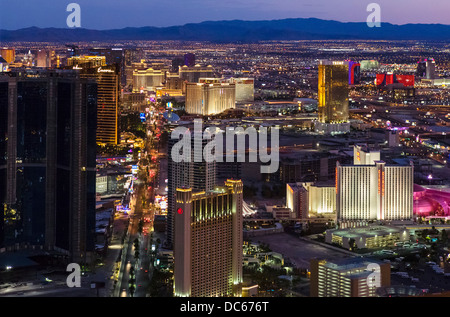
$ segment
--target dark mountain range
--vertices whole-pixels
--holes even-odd
[[[251,42],[265,40],[310,40],[343,39],[394,40],[421,40],[446,41],[450,40],[450,25],[434,24],[416,24],[396,25],[388,23],[382,23],[380,28],[369,28],[365,22],[358,23],[323,20],[312,18],[300,19],[288,19],[264,21],[244,21],[240,20],[220,21],[208,21],[200,23],[193,23],[180,26],[164,27],[130,27],[121,29],[103,30],[93,30],[81,28],[41,28],[33,27],[16,30],[0,30],[0,42],[22,41],[53,42],[102,41],[125,40],[185,40],[227,42]]]

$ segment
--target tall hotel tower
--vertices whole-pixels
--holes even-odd
[[[379,160],[379,153],[375,152],[371,153],[366,149],[358,145],[355,150],[356,155],[354,159],[354,165],[341,165],[337,163],[336,171],[337,217],[338,222],[344,227],[349,223],[361,221],[380,220],[411,220],[413,217],[413,164],[404,166],[398,165],[388,165],[384,162]],[[365,161],[361,165],[360,161]]]
[[[96,80],[98,85],[98,97],[97,120],[98,124],[97,131],[97,143],[102,144],[118,144],[120,139],[119,122],[119,104],[120,70],[119,66],[115,64],[110,65],[106,65],[106,60],[105,56],[77,56],[68,58],[68,67],[81,70],[81,76],[87,78],[92,78]]]
[[[202,139],[202,135],[200,135],[199,140],[201,137],[201,148],[196,146],[193,136],[191,140],[191,160],[189,161],[176,162],[172,160],[172,148],[179,141],[169,138],[168,143],[168,201],[167,224],[167,242],[169,246],[173,246],[174,238],[174,233],[173,220],[176,213],[175,204],[176,206],[176,192],[177,188],[186,187],[191,188],[193,192],[205,192],[213,190],[216,183],[216,164],[215,160],[210,160],[206,161],[203,156],[203,148],[212,140]],[[189,129],[190,133],[193,129]]]
[[[201,297],[216,297],[241,296],[242,279],[243,241],[242,231],[243,219],[242,211],[243,197],[243,183],[239,180],[227,180],[224,187],[216,187],[214,191],[193,193],[191,188],[178,188],[176,206],[177,210],[175,218],[174,271],[174,290],[176,296]]]
[[[209,115],[218,114],[228,109],[235,108],[236,98],[236,88],[234,83],[186,83],[186,111],[190,114]]]
[[[349,106],[348,102],[349,88],[349,71],[348,66],[345,62],[322,60],[319,62],[318,87],[318,104],[319,120],[316,126],[316,131],[323,133],[344,133],[349,132],[350,128],[349,121]]]
[[[95,235],[96,130],[96,114],[97,86],[95,81],[81,78],[76,71],[68,70],[47,71],[43,70],[37,71],[18,70],[0,77],[0,247],[10,251],[22,247],[39,246],[47,250],[57,250],[65,252],[73,262],[89,262],[88,256],[94,251]]]

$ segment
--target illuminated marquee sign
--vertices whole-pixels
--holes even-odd
[[[115,70],[107,69],[102,69],[100,66],[98,69],[98,72],[109,73],[113,73],[114,71]]]

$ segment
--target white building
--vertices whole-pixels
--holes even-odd
[[[335,186],[331,186],[311,185],[308,189],[308,197],[309,201],[308,206],[308,212],[310,215],[331,214],[336,212],[336,191]]]
[[[337,197],[336,201],[337,207],[337,220],[343,225],[346,221],[373,220],[409,220],[413,218],[413,180],[414,172],[412,163],[408,166],[403,166],[397,165],[391,166],[382,161],[376,161],[375,164],[363,165],[352,165],[344,166],[337,163],[336,177]]]
[[[236,102],[240,103],[245,102],[250,102],[254,101],[254,79],[252,78],[232,78],[228,81],[235,84],[236,94]]]
[[[336,191],[335,186],[330,186],[329,184],[317,183],[303,183],[288,183],[286,189],[286,206],[291,209],[295,218],[300,219],[305,219],[311,216],[315,216],[323,214],[332,214],[336,212]]]
[[[373,267],[379,268],[379,286],[384,287],[390,286],[390,264],[377,261],[372,259],[356,258],[348,258],[329,262],[326,260],[312,259],[310,262],[310,270],[311,274],[310,281],[310,297],[375,297],[377,286],[373,278]]]
[[[235,98],[236,91],[235,90],[235,84],[225,83],[186,83],[186,104],[185,108],[187,113],[191,114],[208,115],[218,114],[228,109],[235,108],[236,99]]]
[[[133,72],[133,89],[136,93],[136,91],[155,91],[157,87],[162,87],[165,80],[165,71],[158,69],[149,68],[145,70],[137,70]]]
[[[358,144],[354,146],[354,165],[369,165],[373,164],[377,161],[380,161],[380,151],[377,151],[371,150],[364,144]]]

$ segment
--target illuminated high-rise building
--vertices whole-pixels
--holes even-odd
[[[336,199],[337,219],[344,227],[346,223],[362,221],[379,220],[411,220],[413,217],[413,185],[414,173],[412,164],[404,166],[398,165],[388,165],[382,161],[376,161],[374,162],[368,162],[364,165],[341,165],[337,162],[336,173]]]
[[[120,139],[119,122],[119,117],[120,113],[119,106],[119,101],[120,73],[116,65],[94,68],[91,73],[87,72],[86,77],[95,77],[98,85],[98,97],[97,118],[98,122],[97,127],[97,143],[106,144],[118,144]]]
[[[427,59],[422,59],[418,61],[417,69],[416,71],[416,75],[420,78],[431,79],[435,79],[435,75],[436,63],[434,59],[432,58],[425,58]]]
[[[209,115],[218,114],[228,109],[235,108],[235,94],[236,96],[235,84],[225,83],[186,83],[186,104],[185,108],[187,113],[192,114]]]
[[[126,73],[125,66],[126,50],[122,48],[118,47],[113,47],[111,48],[92,48],[89,50],[89,54],[99,56],[105,56],[105,60],[107,65],[117,64],[120,70],[121,78],[121,83],[125,85],[126,83]]]
[[[119,65],[115,64],[110,65],[106,65],[105,56],[76,56],[68,59],[68,67],[79,70],[82,77],[95,79],[98,85],[97,130],[97,144],[118,144],[120,139],[119,122],[119,117],[120,113],[119,106],[120,76]]]
[[[348,66],[344,62],[321,60],[319,64],[318,97],[318,103],[319,121],[316,125],[316,130],[319,132],[329,133],[334,132],[348,132],[350,128],[349,123],[349,73]]]
[[[0,247],[10,251],[19,248],[42,247],[46,250],[58,249],[67,255],[69,260],[80,264],[88,260],[94,251],[95,243],[96,129],[96,116],[97,86],[94,80],[81,78],[78,72],[70,70],[27,70],[12,71],[8,76],[0,76]]]
[[[36,67],[49,68],[53,66],[56,66],[56,60],[55,51],[51,50],[39,49],[36,55]]]
[[[174,240],[174,218],[176,214],[176,189],[180,187],[186,187],[190,188],[195,192],[201,192],[213,190],[213,189],[216,184],[217,173],[215,160],[206,160],[203,156],[203,148],[212,140],[202,139],[200,150],[195,146],[194,137],[191,141],[191,158],[189,161],[175,162],[172,158],[172,150],[178,140],[169,138],[168,143],[168,196],[167,225],[167,242],[169,246],[173,246]]]
[[[360,83],[361,75],[361,64],[353,61],[345,61],[345,63],[348,67],[349,73],[349,85],[353,85],[358,84]]]
[[[426,78],[429,79],[435,79],[436,75],[435,77],[436,67],[436,63],[434,59],[432,58],[428,58],[426,61]]]
[[[243,202],[243,183],[239,180],[227,180],[224,187],[216,187],[213,191],[193,193],[191,188],[178,188],[175,219],[174,270],[174,288],[175,296],[204,297],[218,297],[241,296],[243,277],[242,273],[243,251],[243,216],[242,212]]]
[[[290,209],[293,213],[295,218],[300,219],[304,219],[308,218],[308,203],[309,201],[308,196],[308,192],[303,183],[286,183],[286,207]]]
[[[344,62],[328,61],[321,61],[319,65],[319,74],[318,99],[319,121],[323,123],[338,123],[347,122],[349,118],[349,112],[348,97],[349,93],[348,80],[348,67]]]
[[[15,62],[15,49],[13,48],[1,48],[0,51],[0,56],[4,58],[3,59],[7,60],[5,61],[10,64]]]

